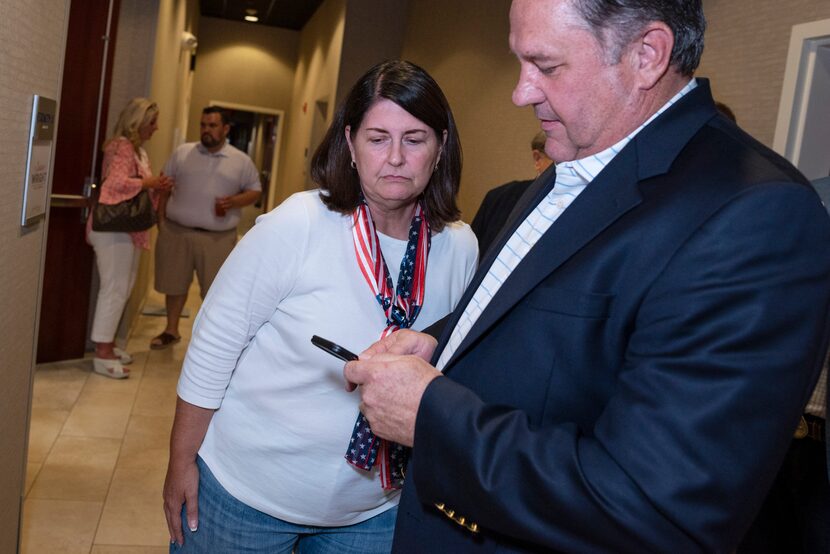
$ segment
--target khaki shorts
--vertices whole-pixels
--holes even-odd
[[[236,228],[225,231],[209,231],[182,226],[169,220],[159,223],[159,231],[155,251],[155,290],[163,294],[177,296],[187,294],[195,270],[200,286],[200,295],[203,299],[223,263],[234,247],[237,239]]]

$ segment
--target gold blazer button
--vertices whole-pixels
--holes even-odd
[[[794,433],[794,439],[802,439],[807,436],[809,430],[805,417],[801,416],[796,429]]]

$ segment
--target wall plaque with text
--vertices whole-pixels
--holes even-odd
[[[56,100],[34,95],[33,102],[23,200],[21,225],[28,226],[45,216],[47,205],[47,196],[50,172],[57,110]]]

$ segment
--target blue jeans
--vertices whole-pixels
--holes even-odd
[[[231,496],[214,477],[200,457],[196,461],[200,472],[198,529],[195,533],[187,529],[185,507],[182,511],[184,545],[170,544],[170,553],[229,554],[233,553],[304,554],[360,554],[384,554],[391,551],[392,539],[397,511],[395,507],[365,521],[353,525],[338,527],[323,527],[296,525],[273,517],[248,506]]]

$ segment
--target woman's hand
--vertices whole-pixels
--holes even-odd
[[[181,514],[183,505],[186,505],[186,516],[188,528],[192,531],[196,531],[198,527],[198,497],[199,471],[195,460],[179,467],[171,459],[168,469],[163,489],[164,509],[170,535],[170,542],[184,545],[184,537]]]
[[[214,410],[198,407],[177,397],[176,414],[171,432],[170,453],[167,473],[163,490],[164,510],[170,534],[171,543],[185,544],[181,516],[182,506],[186,504],[186,517],[188,529],[195,532],[198,527],[198,490],[200,474],[196,461],[198,451],[208,428]]]
[[[162,173],[157,176],[153,176],[145,178],[142,181],[143,188],[148,189],[155,189],[162,192],[171,190],[174,184],[174,179]]]

